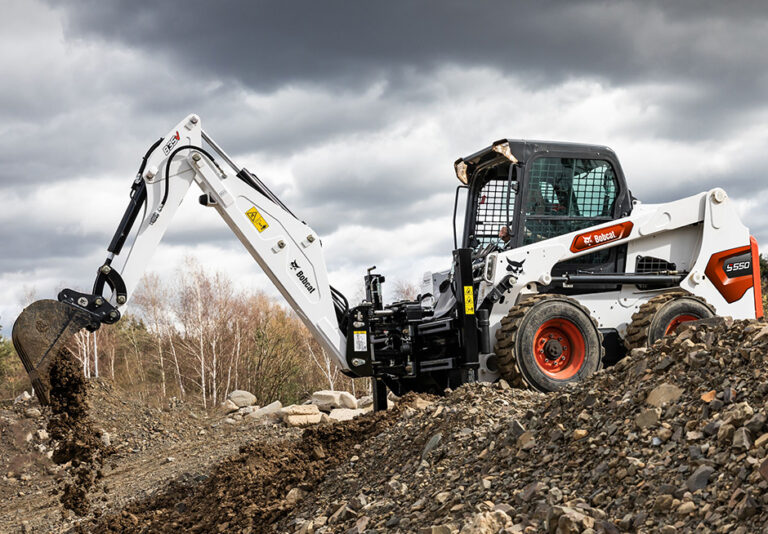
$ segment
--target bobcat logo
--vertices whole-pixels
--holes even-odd
[[[296,270],[300,267],[299,266],[296,260],[293,260],[290,264],[290,266],[292,270]]]
[[[526,260],[524,259],[518,262],[511,260],[507,258],[508,265],[506,270],[511,273],[515,276],[517,276],[523,273],[523,265]]]

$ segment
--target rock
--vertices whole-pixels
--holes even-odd
[[[329,412],[334,409],[342,407],[341,400],[341,392],[329,390],[320,390],[322,391],[317,391],[312,394],[311,403],[317,406],[321,411]]]
[[[496,510],[491,512],[481,512],[471,517],[461,530],[461,534],[489,534],[499,532],[512,525],[512,520],[507,514],[500,510]]]
[[[302,427],[320,423],[322,418],[322,414],[318,411],[317,413],[313,414],[307,414],[287,415],[283,416],[283,420],[288,426],[295,427]]]
[[[710,391],[705,393],[700,396],[701,400],[706,403],[709,403],[716,398],[716,390],[712,390]]]
[[[340,408],[345,408],[355,410],[359,407],[358,406],[357,399],[350,393],[346,391],[341,391],[339,395],[340,403]]]
[[[351,420],[356,417],[367,412],[362,409],[337,408],[332,410],[328,416],[329,419],[335,421],[346,421]]]
[[[717,432],[717,441],[724,444],[732,441],[736,428],[730,424],[722,424],[719,428]]]
[[[260,408],[246,415],[246,419],[251,420],[258,420],[264,418],[268,416],[279,416],[282,408],[282,405],[280,401],[275,401],[275,402]]]
[[[737,450],[744,451],[749,450],[752,445],[752,439],[751,435],[749,431],[746,427],[741,427],[735,431],[733,438],[733,442],[732,447]]]
[[[362,534],[365,532],[369,522],[370,522],[370,518],[366,516],[361,516],[363,517],[358,518],[354,526],[345,532],[345,534]]]
[[[247,391],[243,390],[236,390],[229,393],[227,399],[232,401],[239,408],[253,405],[256,401],[256,397],[251,393]]]
[[[49,436],[48,432],[44,429],[38,429],[36,433],[39,440],[43,441],[48,440]]]
[[[754,446],[758,448],[766,446],[767,443],[768,445],[768,433],[766,433],[758,437],[755,441]]]
[[[510,423],[508,427],[508,432],[511,437],[515,440],[521,436],[525,431],[525,429],[521,423],[517,419],[513,419]]]
[[[433,404],[433,402],[429,400],[419,396],[412,400],[411,406],[418,410],[424,409]]]
[[[673,505],[674,499],[672,495],[665,494],[657,497],[654,502],[653,509],[655,511],[665,511],[670,509]]]
[[[742,402],[732,406],[725,411],[722,416],[722,420],[724,424],[733,424],[735,427],[740,425],[754,414],[754,412],[750,405],[746,402]]]
[[[280,412],[282,416],[303,415],[318,415],[318,419],[320,413],[319,409],[317,405],[310,404],[308,405],[290,405],[282,408]]]
[[[584,438],[588,435],[588,431],[584,429],[575,429],[572,436],[574,441],[578,441]]]
[[[237,424],[237,420],[231,417],[228,417],[223,420],[223,423],[231,425],[233,425]]]
[[[14,399],[13,403],[16,404],[24,402],[29,400],[32,399],[32,395],[31,395],[25,390],[19,395]]]
[[[683,394],[683,390],[676,386],[667,383],[663,383],[652,390],[646,400],[647,403],[655,407],[660,408],[664,405],[677,401]]]
[[[641,410],[639,414],[635,417],[635,422],[639,429],[643,429],[648,428],[654,426],[658,423],[661,413],[660,408],[650,408]]]
[[[372,409],[373,405],[373,397],[369,395],[370,396],[364,396],[359,399],[358,400],[358,408],[361,409],[365,409],[371,407]]]
[[[102,442],[106,447],[110,447],[111,445],[111,438],[110,434],[106,431],[102,430],[100,434],[100,438]]]
[[[762,463],[759,468],[759,472],[761,476],[762,476],[764,480],[768,481],[768,458],[767,457]]]
[[[307,495],[307,492],[299,488],[292,488],[287,494],[285,498],[286,504],[291,507],[293,507]]]
[[[259,409],[259,406],[255,405],[251,406],[247,406],[242,408],[239,408],[237,412],[239,416],[244,416],[254,412],[255,411]]]
[[[570,506],[552,506],[547,512],[546,521],[548,528],[547,532],[551,534],[562,534],[581,533],[593,528],[595,524],[594,519],[571,507]]]
[[[703,489],[707,486],[710,477],[714,471],[713,467],[706,465],[702,465],[697,468],[692,475],[690,475],[686,481],[686,487],[692,492]]]
[[[527,431],[517,438],[517,446],[522,450],[530,450],[535,446],[536,442],[534,434],[530,431]]]
[[[27,408],[24,412],[25,417],[30,418],[36,418],[41,417],[42,413],[41,412],[38,408],[33,407],[31,408]]]
[[[229,414],[235,412],[239,410],[239,406],[236,403],[229,399],[227,399],[222,404],[222,408],[225,414]]]
[[[687,501],[682,503],[677,509],[677,513],[681,515],[687,515],[695,511],[696,507],[695,503],[691,501]]]
[[[743,521],[755,515],[758,510],[758,502],[750,495],[746,494],[736,505],[733,512],[738,519]]]
[[[766,422],[766,416],[762,413],[756,413],[743,425],[754,435],[759,435],[765,426]]]
[[[421,457],[422,460],[426,459],[430,452],[437,448],[441,442],[442,438],[442,433],[438,432],[430,437],[423,450]]]

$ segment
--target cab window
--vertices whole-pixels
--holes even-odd
[[[525,220],[523,244],[533,243],[598,224],[603,221],[611,220],[618,191],[617,180],[612,166],[606,160],[570,158],[541,157],[534,160],[531,165],[525,205]]]

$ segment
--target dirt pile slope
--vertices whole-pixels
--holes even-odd
[[[299,439],[291,438],[273,442],[255,441],[241,448],[240,453],[222,463],[202,482],[177,481],[156,497],[131,505],[118,514],[106,517],[94,523],[81,525],[79,530],[86,532],[230,532],[256,533],[273,531],[269,526],[291,510],[294,505],[310,492],[329,470],[347,458],[366,437],[383,431],[397,415],[397,411],[377,414],[341,425],[326,424],[305,430]]]
[[[564,393],[546,395],[488,386],[467,386],[434,403],[421,402],[421,409],[407,409],[395,426],[378,436],[324,479],[276,530],[282,532],[588,532],[768,532],[768,428],[765,421],[768,396],[768,327],[764,323],[716,321],[683,329],[676,338],[666,338],[649,351],[637,351],[619,365]]]
[[[214,424],[188,416],[189,428],[160,422],[165,412],[109,401],[98,409],[101,427],[110,429],[119,451],[112,457],[119,465],[104,474],[113,489],[103,517],[78,523],[82,532],[225,532],[354,533],[413,532],[434,534],[516,532],[583,533],[608,532],[689,532],[768,533],[768,324],[718,319],[681,327],[676,337],[662,340],[649,350],[638,350],[616,366],[567,391],[548,395],[510,388],[507,384],[464,386],[443,398],[408,397],[386,414],[370,414],[346,423],[323,424],[301,432],[280,427]],[[238,453],[219,463],[227,446],[243,444]],[[119,422],[121,411],[132,414]]]

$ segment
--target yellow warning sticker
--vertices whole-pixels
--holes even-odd
[[[254,207],[245,212],[245,213],[251,221],[260,234],[262,232],[269,226],[264,218],[255,207]]]
[[[353,331],[353,340],[354,352],[367,352],[367,331]]]
[[[464,286],[464,292],[465,314],[468,315],[474,315],[474,305],[473,286]]]

